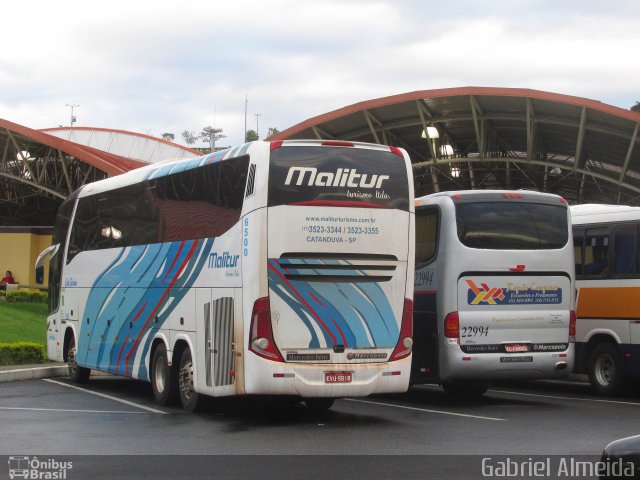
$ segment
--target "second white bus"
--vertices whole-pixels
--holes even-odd
[[[414,201],[409,157],[396,147],[343,142],[283,141],[255,142],[195,159],[153,165],[83,187],[62,204],[54,230],[49,279],[48,358],[68,361],[73,378],[86,381],[92,368],[151,382],[157,403],[164,404],[180,399],[186,410],[198,409],[204,397],[243,394],[286,395],[304,398],[311,408],[328,408],[335,397],[406,391],[411,361],[412,329]]]
[[[568,375],[573,367],[575,326],[574,297],[575,284],[569,212],[566,202],[559,196],[528,191],[457,191],[429,195],[416,200],[416,255],[414,321],[414,341],[412,383],[440,383],[447,392],[463,396],[482,395],[492,380],[507,379],[555,378]]]
[[[640,207],[613,205],[600,205],[586,204],[571,207],[574,236],[576,273],[578,293],[577,302],[577,314],[576,373],[587,373],[593,390],[597,393],[610,396],[619,394],[634,381],[640,380],[640,258],[639,254],[640,224]]]

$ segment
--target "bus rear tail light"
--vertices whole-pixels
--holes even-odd
[[[285,362],[276,345],[273,336],[270,309],[268,296],[256,300],[253,307],[250,331],[249,350],[261,357],[271,360],[281,362]]]
[[[407,357],[412,353],[413,339],[413,301],[405,298],[403,308],[399,339],[395,348],[389,360],[390,361],[396,361]]]
[[[459,339],[460,335],[459,330],[459,317],[458,312],[451,312],[447,314],[444,320],[444,333],[446,338]]]
[[[573,309],[570,312],[569,334],[569,342],[571,342],[575,343],[576,337],[576,313]]]
[[[401,157],[403,157],[401,150],[397,147],[393,146],[389,146],[390,152]]]
[[[282,140],[278,140],[276,141],[272,141],[270,144],[270,150],[274,150],[281,147],[282,146],[284,141]]]

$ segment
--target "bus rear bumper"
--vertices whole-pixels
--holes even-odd
[[[499,353],[467,354],[459,351],[449,353],[448,361],[441,364],[440,375],[440,381],[463,380],[480,380],[485,381],[511,379],[551,379],[564,378],[572,372],[574,363],[574,347],[572,343],[567,351],[561,352],[531,352],[512,354]]]
[[[275,395],[307,397],[358,397],[381,393],[400,393],[408,390],[411,364],[411,356],[404,359],[387,363],[327,364],[309,364],[273,362],[256,358],[246,360],[251,363],[246,370],[245,388],[246,394],[265,395]]]

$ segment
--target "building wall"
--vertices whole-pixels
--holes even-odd
[[[48,282],[48,261],[45,265],[45,285],[36,285],[34,266],[39,253],[52,244],[52,227],[0,227],[0,273],[2,278],[7,270],[11,270],[16,281],[21,285],[36,287],[45,287]]]

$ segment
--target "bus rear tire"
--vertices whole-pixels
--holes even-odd
[[[447,382],[442,384],[443,390],[451,397],[457,400],[475,400],[485,394],[489,387],[489,385],[484,383],[460,382],[453,381],[455,382]]]
[[[77,352],[75,338],[73,335],[71,335],[67,349],[67,361],[69,374],[69,378],[75,383],[87,383],[89,379],[91,370],[88,368],[82,367],[77,364],[76,357]]]
[[[192,355],[188,347],[183,353],[180,359],[180,364],[178,375],[179,397],[184,410],[191,412],[195,412],[202,411],[206,402],[205,396],[195,391],[194,386],[194,376],[193,372],[194,368],[192,359]]]
[[[154,350],[150,371],[150,376],[154,397],[156,403],[163,406],[168,405],[174,405],[178,403],[178,378],[176,366],[169,366],[168,361],[168,355],[164,343],[160,343]]]
[[[334,398],[317,397],[319,398],[306,398],[304,401],[308,409],[315,413],[325,413],[332,407],[335,400]]]
[[[588,374],[591,387],[597,394],[605,396],[616,396],[622,392],[625,380],[623,374],[623,364],[621,355],[616,346],[610,343],[602,343],[595,346],[589,356],[588,367]]]

